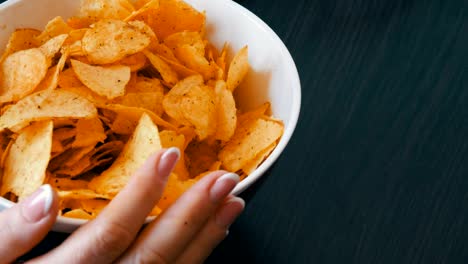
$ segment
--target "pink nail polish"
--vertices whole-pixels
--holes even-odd
[[[50,185],[47,184],[42,186],[37,190],[23,202],[21,207],[22,213],[26,221],[33,223],[38,221],[45,217],[49,212],[51,208],[53,201],[53,191]]]
[[[228,229],[229,227],[235,220],[240,214],[243,210],[245,206],[245,204],[244,200],[238,197],[233,197],[224,204],[221,209],[217,212],[215,220],[218,225],[223,228]]]
[[[158,166],[158,172],[161,177],[167,178],[172,171],[178,161],[180,157],[180,152],[178,148],[172,147],[171,147],[164,152],[161,157]]]
[[[210,197],[212,201],[212,202],[217,203],[222,201],[235,187],[238,183],[239,183],[240,179],[238,175],[234,173],[226,173],[216,180],[216,181],[213,185],[210,190]]]

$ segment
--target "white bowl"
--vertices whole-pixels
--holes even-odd
[[[235,95],[243,99],[239,107],[244,110],[251,109],[260,105],[266,101],[270,101],[274,117],[284,120],[285,131],[278,145],[265,162],[235,188],[233,193],[238,194],[246,189],[262,176],[269,167],[275,162],[290,140],[298,120],[301,100],[301,90],[299,76],[292,57],[279,37],[260,19],[252,13],[238,4],[230,0],[185,0],[199,11],[206,10],[208,38],[218,47],[222,47],[225,41],[229,42],[232,50],[237,51],[245,45],[249,45],[249,61],[251,65],[251,69],[242,85],[237,89]],[[79,0],[10,0],[0,5],[0,51],[5,46],[9,36],[16,28],[33,28],[42,29],[49,20],[58,15],[67,18],[76,14],[79,6]],[[84,220],[59,217],[53,228],[54,231],[71,232],[84,223]],[[0,197],[0,210],[11,207],[13,203]]]

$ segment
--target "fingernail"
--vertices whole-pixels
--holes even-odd
[[[158,171],[159,175],[163,177],[167,177],[172,171],[180,157],[180,153],[179,149],[175,147],[171,147],[164,152],[161,157],[158,166]]]
[[[40,220],[48,214],[51,208],[53,201],[53,192],[52,187],[48,184],[42,186],[37,190],[29,197],[25,200],[21,209],[24,217],[27,221],[32,223],[36,222]]]
[[[224,204],[221,209],[217,212],[216,219],[217,224],[222,228],[228,229],[230,226],[240,214],[243,210],[245,206],[245,204],[244,200],[238,197],[233,197]]]
[[[221,201],[233,190],[235,186],[239,183],[240,179],[238,175],[234,173],[226,173],[216,180],[216,181],[213,185],[210,190],[210,196],[211,200],[215,203],[217,203]]]

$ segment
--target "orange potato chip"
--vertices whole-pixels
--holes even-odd
[[[200,34],[200,32],[188,31],[181,31],[183,32],[178,32],[173,34],[169,36],[164,39],[164,44],[175,52],[177,48],[183,45],[188,45],[194,47],[196,53],[201,55],[204,56],[205,52],[205,43],[202,38]]]
[[[58,190],[58,196],[62,199],[98,199],[96,198],[103,199],[109,199],[111,198],[107,195],[103,194],[99,194],[89,189],[76,189],[72,190]]]
[[[204,57],[204,53],[200,54],[194,46],[186,45],[183,45],[176,47],[175,54],[178,59],[185,65],[190,69],[194,70],[203,75],[204,79],[207,80],[214,78],[216,73],[216,68]]]
[[[90,188],[98,193],[113,196],[117,194],[126,184],[133,173],[142,166],[142,165],[150,155],[161,149],[161,142],[160,142],[158,129],[149,116],[145,114],[143,114],[135,131],[131,138],[126,144],[124,148],[118,157],[111,166],[110,168],[103,172],[100,176],[93,178],[89,185]]]
[[[104,67],[98,66],[92,66],[76,60],[71,60],[72,67],[76,75],[80,81],[93,91],[102,96],[112,99],[124,95],[126,85],[130,79],[130,67],[126,66],[119,66],[117,65]]]
[[[277,145],[276,141],[269,146],[263,150],[253,159],[246,164],[242,169],[243,172],[248,175],[249,174],[250,174],[267,158],[276,147]]]
[[[175,85],[178,81],[178,77],[176,72],[163,60],[157,55],[154,54],[148,51],[142,51],[149,60],[154,67],[161,75],[164,81],[171,86]]]
[[[217,155],[219,151],[219,144],[206,141],[199,142],[197,141],[193,141],[186,147],[187,166],[191,177],[194,177],[209,170],[213,163],[215,163],[218,159]]]
[[[104,19],[102,18],[113,19],[124,19],[130,15],[134,10],[132,5],[126,0],[81,0],[80,10],[79,15],[80,17],[89,18],[93,20]]]
[[[231,91],[228,90],[225,81],[217,81],[215,85],[216,103],[217,113],[216,111],[217,121],[217,129],[214,138],[223,141],[228,141],[233,135],[235,131],[237,122],[237,111],[235,101]]]
[[[72,29],[60,16],[58,16],[50,20],[46,26],[44,31],[38,36],[36,38],[40,43],[44,43],[53,38],[60,35],[69,33]]]
[[[47,181],[50,185],[56,189],[64,190],[81,189],[86,189],[88,185],[88,181],[80,180],[65,178],[60,178],[52,176]]]
[[[176,84],[165,96],[163,103],[163,107],[167,114],[182,124],[194,126],[197,134],[201,141],[216,132],[216,118],[215,97],[213,89],[203,84],[203,78],[198,75],[194,75],[183,80]]]
[[[249,69],[248,56],[248,47],[246,46],[240,50],[234,57],[230,64],[227,76],[227,80],[226,81],[228,89],[232,91],[240,84],[246,75]]]
[[[238,126],[234,135],[230,141],[222,148],[218,156],[223,165],[223,167],[230,171],[237,171],[241,169],[257,156],[263,150],[278,140],[281,136],[283,132],[283,126],[275,122],[269,121],[259,118],[242,124]]]
[[[84,85],[83,84],[78,78],[72,68],[69,68],[65,70],[59,75],[58,82],[58,86],[62,88],[80,87]]]
[[[40,31],[35,29],[24,28],[22,29],[16,29],[12,34],[9,39],[5,50],[3,54],[0,58],[0,63],[9,55],[21,50],[24,50],[38,47],[41,44],[35,39],[40,33]]]
[[[11,192],[18,196],[20,200],[30,195],[38,188],[42,185],[45,179],[45,173],[50,157],[52,138],[52,133],[53,125],[51,121],[37,122],[19,132],[19,136],[12,145],[6,158],[5,163],[0,194],[1,195]]]
[[[102,123],[99,118],[95,117],[96,118],[84,119],[79,119],[76,125],[76,134],[74,142],[72,144],[73,147],[85,147],[92,146],[94,147],[97,143],[102,142],[106,139],[107,135],[105,133]]]
[[[150,43],[151,38],[148,34],[148,32],[141,32],[139,28],[131,24],[118,20],[109,20],[101,20],[94,24],[92,26],[85,34],[82,40],[82,48],[87,57],[92,63],[99,64],[104,64],[113,63],[122,59],[127,56],[140,52],[146,48]]]
[[[164,93],[164,88],[161,83],[159,79],[143,77],[138,76],[135,81],[135,85],[128,88],[127,91],[129,93],[152,93],[152,92],[165,94]]]
[[[94,218],[93,216],[82,209],[74,209],[72,210],[67,212],[62,215],[62,216],[72,218],[82,219],[89,220]]]
[[[27,126],[30,122],[64,117],[73,118],[91,118],[97,116],[97,111],[93,104],[84,98],[74,93],[69,92],[62,89],[57,89],[50,92],[40,92],[29,95],[8,108],[0,117],[0,132],[7,128],[15,132],[16,132]]]
[[[56,55],[60,50],[68,36],[66,34],[62,34],[52,38],[46,42],[41,46],[39,48],[44,55],[46,56],[47,62],[47,67],[49,67],[52,65],[52,61]]]
[[[132,55],[131,55],[121,60],[119,63],[122,65],[130,67],[131,72],[136,72],[140,70],[145,67],[147,62],[146,57],[143,53],[137,53]]]
[[[174,131],[170,130],[164,130],[159,133],[162,147],[164,148],[177,147],[181,152],[181,156],[174,169],[174,173],[178,175],[180,179],[184,180],[189,179],[189,174],[185,164],[185,155],[184,151],[186,147],[185,136]]]
[[[164,95],[162,92],[145,92],[143,93],[128,93],[119,99],[119,103],[123,105],[134,107],[139,107],[147,109],[159,116],[163,114],[164,110],[162,106],[162,103]]]
[[[0,102],[4,103],[5,102],[15,101],[19,100],[33,91],[46,75],[47,71],[47,66],[46,57],[39,49],[33,48],[34,49],[22,50],[10,55],[2,62],[1,67],[0,78],[2,93],[0,96]]]
[[[68,53],[64,53],[61,57],[58,63],[54,66],[50,68],[46,74],[45,78],[44,78],[35,90],[35,92],[46,90],[50,91],[56,88],[58,84],[60,74],[63,69],[63,68],[68,57]]]
[[[153,29],[157,36],[164,38],[174,33],[186,30],[189,31],[201,31],[205,24],[205,18],[204,14],[199,12],[185,2],[177,0],[160,0],[159,7],[142,19]]]
[[[72,87],[65,87],[61,89],[78,95],[84,98],[90,102],[96,105],[102,105],[109,101],[104,97],[97,94],[84,85],[80,86]]]
[[[138,3],[139,9],[131,14],[131,15],[126,18],[125,21],[127,21],[131,20],[147,11],[151,9],[155,9],[159,8],[159,0],[149,0],[140,7],[140,5],[143,3]]]

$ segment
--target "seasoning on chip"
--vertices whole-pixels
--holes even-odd
[[[80,11],[75,17],[65,19],[58,16],[49,21],[42,30],[21,28],[12,33],[0,59],[0,166],[3,172],[0,184],[0,195],[15,202],[27,196],[44,183],[48,183],[58,192],[60,213],[64,217],[94,219],[126,184],[130,178],[149,156],[163,148],[178,147],[182,155],[169,179],[162,198],[149,215],[158,215],[173,203],[187,189],[210,172],[221,169],[236,172],[247,178],[275,149],[283,133],[283,122],[268,116],[269,102],[249,112],[241,112],[236,106],[244,99],[235,97],[233,93],[249,72],[248,47],[243,47],[228,61],[229,46],[227,41],[220,51],[205,38],[205,15],[181,0],[81,0]]]

